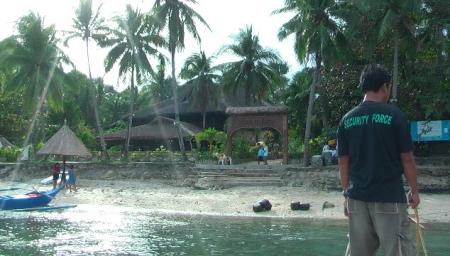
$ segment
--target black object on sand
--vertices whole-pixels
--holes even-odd
[[[299,202],[292,202],[291,205],[291,209],[294,210],[301,210],[305,211],[310,209],[310,204],[308,203],[302,204]]]
[[[270,211],[272,207],[272,204],[266,199],[262,199],[253,205],[253,211],[255,212]]]

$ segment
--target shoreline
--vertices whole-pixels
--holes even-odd
[[[52,203],[57,204],[69,203],[73,204],[101,206],[116,206],[148,211],[162,215],[175,216],[211,217],[237,219],[241,218],[250,219],[261,219],[299,221],[321,221],[345,223],[346,219],[343,213],[343,199],[341,193],[337,191],[325,191],[310,187],[265,186],[253,187],[234,187],[218,190],[209,189],[205,190],[199,190],[188,187],[176,186],[169,180],[112,180],[78,179],[79,188],[78,192],[71,192],[67,189],[61,191]],[[419,208],[421,222],[430,224],[445,223],[450,224],[450,194],[427,194],[421,194],[421,204]],[[264,198],[272,203],[272,211],[254,213],[252,209],[253,204]],[[35,187],[41,191],[50,189],[52,185],[34,185],[39,183],[40,179],[32,179],[20,184],[24,187]],[[311,204],[311,209],[307,211],[292,211],[289,204],[294,201]],[[12,187],[12,182],[0,180],[0,187]],[[334,207],[322,209],[324,202],[332,203]],[[18,194],[13,191],[8,194]],[[409,210],[410,215],[414,212]]]

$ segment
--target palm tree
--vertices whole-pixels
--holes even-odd
[[[134,109],[134,98],[137,93],[135,86],[135,82],[141,83],[144,77],[148,74],[154,75],[154,72],[148,57],[160,55],[156,47],[164,45],[164,40],[155,33],[151,28],[144,15],[137,9],[132,9],[130,5],[127,5],[125,17],[116,17],[117,28],[111,31],[111,37],[102,42],[100,46],[111,46],[112,48],[109,52],[105,60],[105,69],[108,73],[116,63],[119,63],[119,76],[124,77],[129,71],[130,79],[130,99],[128,119],[127,137],[125,146],[124,157],[127,158],[129,149],[133,113]]]
[[[230,53],[238,58],[238,60],[222,64],[220,67],[223,71],[223,81],[224,89],[236,94],[240,91],[244,89],[245,103],[249,105],[265,100],[269,92],[274,92],[275,88],[284,83],[284,75],[287,71],[287,68],[280,68],[286,65],[276,53],[269,49],[265,49],[260,45],[258,36],[254,35],[251,26],[240,30],[240,32],[235,38],[235,44],[227,45],[222,49],[222,53]]]
[[[11,76],[6,84],[5,90],[11,92],[21,92],[24,98],[25,103],[25,107],[33,112],[30,126],[25,141],[26,144],[34,132],[34,128],[42,110],[44,103],[48,106],[58,111],[62,110],[63,106],[61,99],[64,84],[74,86],[73,81],[63,72],[62,63],[71,64],[69,60],[57,46],[57,41],[55,37],[56,32],[54,26],[45,27],[43,20],[38,14],[30,13],[20,19],[17,24],[18,34],[5,39],[2,43],[2,53],[0,57],[0,64],[6,66],[11,67]]]
[[[152,9],[155,17],[156,17],[159,24],[159,29],[162,30],[167,27],[168,37],[167,39],[168,43],[168,47],[171,54],[172,76],[172,87],[175,112],[175,118],[178,129],[178,137],[180,148],[184,158],[186,158],[184,143],[183,139],[181,135],[177,93],[177,84],[175,72],[176,69],[175,56],[176,51],[184,48],[185,30],[187,30],[194,38],[200,42],[200,36],[196,28],[195,20],[199,21],[209,29],[210,29],[205,20],[193,9],[185,3],[186,2],[197,4],[197,0],[187,0],[184,3],[182,0],[156,0]]]
[[[322,69],[322,62],[326,65],[333,62],[340,57],[343,49],[345,49],[346,41],[343,34],[339,30],[339,28],[333,16],[333,11],[338,7],[334,0],[285,0],[285,6],[273,13],[293,12],[295,16],[281,26],[278,36],[280,40],[287,38],[290,34],[295,34],[295,50],[300,63],[308,62],[310,56],[314,56],[315,66],[315,73],[313,81],[310,88],[304,142],[304,165],[308,167],[310,160],[310,150],[309,141],[311,134],[311,127],[312,113],[314,105],[314,100],[316,92],[316,87],[320,86],[320,82]]]
[[[105,159],[109,159],[102,126],[102,121],[99,115],[99,110],[96,91],[95,89],[91,72],[89,49],[89,42],[91,38],[97,41],[104,39],[107,28],[104,24],[104,19],[100,17],[100,12],[101,4],[95,13],[93,13],[91,0],[80,0],[80,4],[76,10],[76,16],[73,20],[74,26],[73,24],[74,31],[70,31],[65,43],[74,38],[80,38],[85,41],[88,70],[90,86],[88,86],[94,112],[97,130],[99,134],[102,150],[102,154]]]
[[[216,92],[213,87],[214,85],[214,81],[220,77],[214,73],[215,69],[211,66],[212,61],[211,57],[207,58],[204,52],[202,51],[199,53],[195,53],[187,58],[182,69],[181,68],[180,77],[186,79],[193,83],[193,101],[199,103],[202,114],[203,120],[203,129],[205,129],[206,123],[206,111],[210,101],[215,99],[214,94]]]
[[[171,87],[172,80],[170,77],[166,77],[166,62],[165,58],[160,58],[155,75],[149,78],[148,82],[143,89],[144,93],[148,96],[153,103],[157,104],[165,100],[172,98],[173,94]]]
[[[393,103],[397,103],[398,79],[398,64],[399,48],[402,43],[413,42],[416,34],[416,23],[414,18],[419,12],[422,4],[420,0],[388,0],[376,1],[365,0],[361,1],[352,1],[356,6],[367,13],[376,13],[380,11],[381,15],[377,17],[374,27],[372,29],[372,37],[367,42],[378,42],[385,38],[391,38],[394,47],[393,62],[393,77],[392,96],[391,100]],[[373,43],[369,43],[368,51],[371,52],[374,45]]]

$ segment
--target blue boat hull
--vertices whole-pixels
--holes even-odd
[[[43,192],[32,192],[24,195],[6,196],[0,196],[0,209],[4,210],[21,209],[46,206],[58,193],[62,188],[57,188],[49,191]]]

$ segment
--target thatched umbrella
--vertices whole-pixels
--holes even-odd
[[[63,158],[63,175],[65,172],[65,164],[67,156],[72,156],[91,157],[92,155],[82,142],[81,142],[65,123],[62,128],[51,137],[41,149],[37,153],[37,155],[61,155]]]

